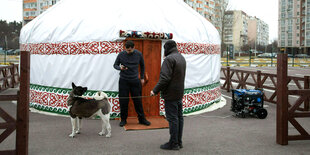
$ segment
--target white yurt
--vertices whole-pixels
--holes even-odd
[[[21,50],[31,52],[30,65],[30,107],[39,111],[64,115],[68,114],[67,98],[71,89],[71,83],[89,88],[85,95],[91,97],[99,90],[107,93],[112,106],[111,117],[119,117],[120,108],[118,97],[118,88],[119,72],[112,67],[119,52],[123,50],[125,40],[134,40],[135,48],[143,53],[145,64],[145,71],[147,83],[143,86],[142,96],[148,96],[158,80],[164,51],[163,46],[167,40],[172,39],[177,42],[178,50],[185,57],[187,65],[183,103],[183,114],[188,114],[207,109],[212,105],[219,103],[221,98],[220,83],[220,37],[215,27],[185,3],[181,0],[65,0],[61,0],[55,5],[24,26],[22,29],[20,38]],[[144,110],[147,116],[164,115],[164,100],[159,96],[142,98]],[[134,108],[131,104],[129,115],[135,116]]]

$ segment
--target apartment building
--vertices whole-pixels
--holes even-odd
[[[223,40],[226,45],[233,45],[236,52],[237,51],[241,51],[241,47],[247,44],[248,44],[248,20],[249,16],[244,12],[240,10],[235,10],[233,11],[226,11],[225,14],[224,29],[223,34],[224,32],[223,38],[224,36]]]
[[[249,17],[248,22],[248,42],[254,44],[258,45],[267,46],[269,42],[269,28],[268,24],[256,17]]]
[[[217,28],[220,33],[222,32],[222,26],[224,14],[226,8],[228,4],[228,0],[184,0],[184,2],[188,4],[190,6],[195,10],[209,21]]]
[[[61,0],[23,0],[23,24],[26,24],[36,17],[42,13],[50,7],[57,3],[57,2]]]
[[[285,50],[288,53],[301,53],[310,54],[310,48],[309,50],[310,44],[310,0],[279,0],[279,10],[278,18],[279,16],[278,31],[278,43],[280,48]]]
[[[237,51],[242,51],[242,47],[246,45],[253,49],[256,48],[256,45],[267,46],[269,43],[269,26],[263,21],[256,17],[251,17],[241,10],[231,10],[225,12],[223,41],[226,45],[233,45],[236,52]]]

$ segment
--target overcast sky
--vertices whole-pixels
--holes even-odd
[[[0,20],[5,20],[10,22],[15,20],[16,21],[22,21],[23,16],[22,13],[23,10],[22,5],[23,0],[0,0]]]
[[[251,16],[255,16],[260,19],[267,23],[269,26],[269,37],[271,41],[277,38],[278,24],[278,0],[229,0],[229,7],[227,7],[231,10],[242,10],[247,14]],[[10,22],[15,20],[16,21],[22,21],[22,4],[23,0],[0,0],[0,20],[6,20]]]

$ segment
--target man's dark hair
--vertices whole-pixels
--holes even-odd
[[[164,48],[164,55],[167,56],[172,52],[171,50],[172,48],[176,48],[177,46],[176,42],[173,40],[169,40],[165,43]]]
[[[134,42],[132,40],[128,40],[127,42],[126,40],[125,47],[128,48],[134,48]]]
[[[168,51],[173,48],[176,47],[177,47],[177,45],[175,41],[173,40],[169,40],[165,43],[164,48],[164,49]]]

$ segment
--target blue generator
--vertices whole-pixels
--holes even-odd
[[[266,118],[268,114],[267,110],[263,108],[264,100],[264,94],[262,89],[248,90],[250,89],[232,89],[232,93],[231,110],[232,111],[238,116],[239,116],[243,118],[247,115],[257,116],[258,118],[262,119]]]

